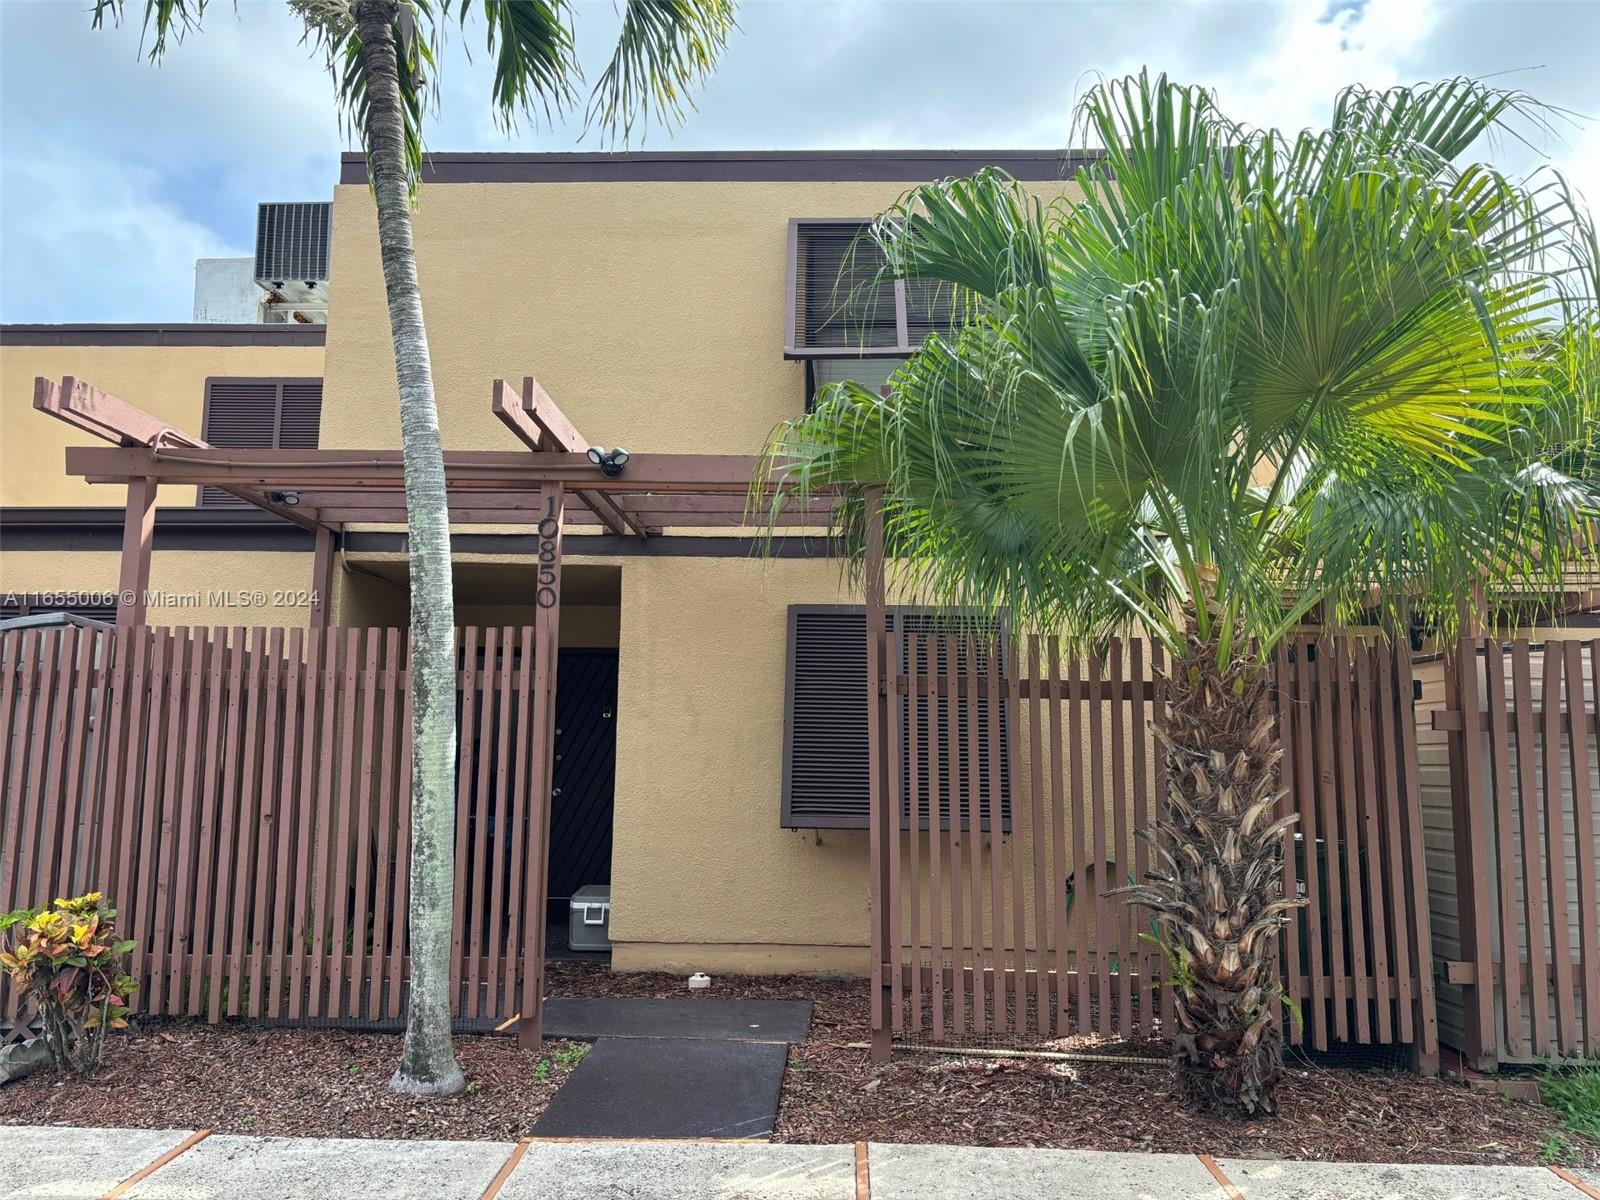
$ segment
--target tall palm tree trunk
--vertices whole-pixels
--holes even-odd
[[[393,1090],[418,1094],[451,1094],[461,1090],[465,1080],[452,1051],[449,985],[454,881],[455,647],[448,512],[442,448],[413,247],[394,27],[399,6],[392,0],[364,0],[355,9],[367,79],[369,165],[377,207],[379,239],[399,391],[409,547],[412,706],[413,710],[409,942],[410,974],[406,1032],[401,1063],[392,1082]]]
[[[1217,641],[1199,636],[1190,625],[1184,652],[1175,656],[1166,679],[1168,707],[1154,725],[1165,752],[1168,787],[1167,809],[1146,835],[1161,860],[1144,883],[1123,891],[1152,910],[1171,960],[1176,1022],[1173,1039],[1175,1062],[1186,1102],[1195,1108],[1247,1115],[1273,1112],[1282,1071],[1282,991],[1273,954],[1285,913],[1302,902],[1281,897],[1284,838],[1297,817],[1273,818],[1280,795],[1273,676],[1267,665],[1252,654],[1237,656],[1220,668]]]

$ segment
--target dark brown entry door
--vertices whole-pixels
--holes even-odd
[[[560,651],[556,700],[556,727],[548,897],[564,910],[565,900],[583,885],[610,883],[614,800],[618,655],[615,649],[568,649]]]

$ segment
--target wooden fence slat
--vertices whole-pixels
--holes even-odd
[[[397,685],[400,637],[398,628],[384,630],[381,669],[377,691],[381,692],[378,747],[378,787],[374,804],[376,843],[373,898],[373,935],[369,969],[371,977],[366,1010],[368,1020],[377,1021],[384,1013],[391,936],[398,936],[390,927],[388,907],[393,873],[404,868],[392,855],[397,841],[395,823],[398,806],[393,791],[397,773],[395,733],[397,718]]]
[[[491,627],[484,630],[483,650],[484,664],[479,680],[481,711],[477,745],[466,748],[462,761],[471,763],[476,750],[476,766],[469,772],[466,782],[469,792],[469,863],[467,873],[458,877],[458,887],[466,891],[467,929],[463,931],[463,939],[468,948],[468,961],[464,972],[466,987],[462,1015],[470,1019],[482,1016],[481,991],[482,982],[477,966],[484,951],[485,910],[490,879],[487,871],[489,811],[488,785],[492,759],[496,695],[494,684],[499,647],[498,629]]]
[[[250,947],[266,945],[268,907],[266,877],[277,826],[270,798],[276,767],[275,745],[269,741],[280,719],[276,703],[276,655],[271,652],[266,627],[255,626],[247,644],[248,663],[242,737],[244,747],[240,816],[235,833],[237,862],[233,902],[234,910],[226,951],[229,994],[235,998],[230,1015],[259,1018],[263,971],[258,970],[245,977],[243,963]]]
[[[1579,909],[1580,967],[1579,973],[1583,1031],[1582,1052],[1589,1057],[1600,1055],[1600,904],[1597,900],[1597,867],[1595,851],[1593,801],[1589,769],[1588,734],[1591,723],[1586,716],[1582,645],[1574,639],[1564,644],[1567,693],[1569,764],[1571,775]],[[1600,709],[1600,673],[1596,673],[1594,699]]]
[[[1328,1033],[1327,985],[1330,968],[1327,962],[1327,944],[1321,935],[1321,864],[1318,852],[1318,798],[1317,773],[1313,751],[1314,703],[1313,673],[1310,658],[1315,642],[1309,639],[1300,639],[1294,646],[1296,657],[1295,699],[1295,773],[1296,805],[1300,815],[1301,844],[1304,856],[1308,903],[1304,910],[1307,930],[1306,939],[1309,962],[1309,1000],[1307,1020],[1316,1050],[1325,1051],[1329,1048]]]
[[[275,800],[276,854],[274,860],[273,916],[271,928],[271,972],[266,994],[266,1015],[277,1018],[282,1012],[293,969],[292,963],[295,941],[295,911],[290,880],[302,877],[304,858],[298,856],[298,793],[296,767],[302,752],[303,717],[301,710],[302,674],[305,650],[302,629],[290,630],[283,671],[283,710],[280,761],[280,781]]]
[[[1155,685],[1152,691],[1152,722],[1164,721],[1169,683],[1166,677],[1165,652],[1161,642],[1152,642],[1152,671],[1155,678]],[[1152,799],[1153,819],[1165,816],[1168,806],[1169,779],[1164,757],[1160,757],[1154,772],[1154,793]],[[1173,988],[1164,985],[1160,990],[1160,1001],[1162,1028],[1168,1030],[1175,1029],[1175,1002]]]
[[[18,791],[12,781],[13,771],[19,771],[21,755],[14,749],[20,732],[27,733],[20,716],[26,713],[26,694],[20,713],[17,704],[18,693],[23,690],[22,677],[25,667],[22,659],[24,632],[15,630],[0,631],[0,837],[0,908],[10,912],[16,905],[12,891],[15,880],[15,860],[21,839],[16,826],[20,822],[21,806]],[[0,989],[8,986],[4,976],[0,976]]]
[[[329,694],[338,709],[338,758],[334,758],[334,740],[328,740],[327,762],[337,764],[337,776],[331,788],[335,798],[333,808],[323,810],[331,819],[331,832],[326,838],[331,850],[327,882],[320,894],[326,897],[327,914],[319,923],[319,930],[326,924],[328,941],[326,953],[329,959],[325,1005],[327,1017],[344,1016],[346,941],[354,942],[349,887],[353,791],[356,766],[357,716],[359,707],[360,665],[359,628],[345,628],[335,633],[343,633],[343,685],[339,687],[336,674],[329,684],[336,689]]]
[[[1501,962],[1506,971],[1506,983],[1502,990],[1504,1048],[1518,1047],[1522,1040],[1521,989],[1515,967],[1521,962],[1515,892],[1517,859],[1513,841],[1513,817],[1515,812],[1510,783],[1510,745],[1505,693],[1505,666],[1499,639],[1491,638],[1485,644],[1485,697],[1489,722],[1490,777],[1486,781],[1496,845]]]
[[[903,754],[901,708],[897,696],[891,692],[882,700],[885,739],[888,751],[883,771],[887,783],[886,796],[889,818],[884,829],[887,868],[888,935],[883,950],[889,965],[889,1028],[893,1034],[905,1031],[901,967],[905,959],[904,920],[901,867],[901,829],[904,806],[902,770]],[[896,618],[892,631],[883,634],[883,671],[886,679],[898,678],[904,649],[902,623]]]
[[[413,704],[410,683],[410,638],[404,638],[405,685],[402,689],[399,768],[400,782],[396,795],[398,805],[396,869],[391,914],[393,933],[388,971],[390,1016],[397,1017],[402,1011],[404,962],[409,944],[409,918],[410,854],[413,769]]]
[[[48,630],[37,634],[30,630],[24,633],[22,646],[23,662],[21,706],[28,716],[19,736],[7,734],[24,750],[15,767],[11,803],[12,811],[4,848],[6,881],[11,885],[6,909],[32,907],[37,903],[31,892],[31,854],[37,846],[38,787],[46,727],[52,641]],[[20,996],[14,990],[8,995],[6,1017],[14,1022],[20,1009]],[[30,824],[35,825],[34,833],[27,832]]]
[[[40,822],[25,848],[36,871],[31,891],[46,902],[60,892],[54,875],[55,857],[51,850],[58,845],[63,816],[64,798],[61,794],[61,776],[66,755],[67,725],[65,711],[70,704],[75,657],[80,630],[74,626],[56,631],[54,667],[51,673],[46,768],[40,793],[36,795],[33,808]]]
[[[1093,833],[1093,861],[1078,866],[1076,887],[1078,902],[1092,905],[1095,916],[1095,974],[1097,983],[1098,1005],[1095,1032],[1105,1036],[1112,1032],[1113,1010],[1110,964],[1113,938],[1107,902],[1104,897],[1108,852],[1104,757],[1103,704],[1089,700],[1091,806],[1088,817]],[[1097,654],[1089,656],[1089,683],[1091,694],[1097,694],[1102,681],[1102,662]]]
[[[1543,652],[1542,671],[1543,759],[1543,788],[1545,805],[1546,871],[1550,915],[1549,932],[1554,979],[1559,1053],[1576,1053],[1578,1044],[1573,996],[1574,978],[1570,942],[1563,847],[1567,843],[1562,801],[1560,687],[1564,655],[1552,649],[1558,643],[1547,643]],[[1487,956],[1479,956],[1478,962],[1487,962]]]
[[[1377,1041],[1386,1045],[1393,1041],[1392,992],[1388,931],[1393,925],[1385,918],[1385,854],[1376,808],[1381,802],[1376,724],[1384,722],[1385,715],[1373,707],[1374,648],[1353,641],[1357,712],[1355,723],[1360,782],[1356,798],[1366,867],[1367,900],[1365,925],[1370,944],[1370,960],[1374,976]]]
[[[493,780],[493,818],[489,876],[491,885],[488,930],[487,993],[484,1000],[485,1010],[495,1020],[503,1019],[516,1010],[504,1007],[501,985],[503,961],[515,958],[515,946],[505,944],[508,838],[507,832],[511,815],[509,756],[514,695],[513,688],[514,629],[507,625],[501,632],[501,660],[496,711],[498,732],[495,741],[495,766]]]
[[[18,856],[17,891],[22,907],[30,907],[49,898],[39,896],[40,889],[36,874],[41,838],[41,824],[45,819],[46,805],[43,793],[48,779],[47,762],[53,740],[48,736],[52,729],[53,700],[61,670],[60,656],[64,643],[61,629],[41,630],[37,654],[39,659],[33,703],[33,725],[23,806],[24,819]]]
[[[509,962],[521,961],[524,880],[529,807],[533,793],[531,778],[532,674],[534,651],[534,626],[522,626],[519,635],[519,665],[516,687],[516,740],[517,754],[514,765],[511,828],[512,834],[507,955]],[[516,1011],[518,982],[515,970],[508,968],[505,973],[501,1009],[508,1013]]]
[[[1036,951],[1034,956],[1036,1021],[1035,1031],[1042,1039],[1052,1036],[1053,1023],[1051,1010],[1050,973],[1047,952],[1050,929],[1046,920],[1045,898],[1051,891],[1045,863],[1045,850],[1048,836],[1044,813],[1044,800],[1046,749],[1043,739],[1043,711],[1046,701],[1036,699],[1029,702],[1030,814],[1030,837],[1032,853],[1032,871],[1033,927]],[[1027,677],[1035,681],[1040,678],[1040,643],[1037,633],[1027,636]],[[1013,724],[1020,725],[1018,714],[1013,700]]]
[[[948,770],[946,782],[947,812],[947,831],[949,838],[950,939],[952,951],[952,1036],[960,1038],[966,1033],[966,973],[971,961],[967,951],[968,933],[964,920],[962,897],[964,873],[962,830],[966,822],[962,801],[962,777],[959,766],[965,735],[964,725],[958,720],[961,702],[956,693],[944,697]],[[942,674],[957,677],[958,645],[947,633],[940,637]]]
[[[360,687],[362,704],[359,722],[359,770],[356,797],[353,898],[353,959],[358,968],[350,973],[345,1012],[352,1019],[372,1010],[368,997],[375,997],[380,987],[381,973],[376,965],[381,959],[381,949],[374,939],[377,923],[373,905],[373,812],[382,801],[373,793],[374,760],[377,752],[376,707],[381,684],[380,669],[380,630],[368,627],[359,635],[365,644]]]
[[[1394,655],[1373,647],[1373,671],[1376,681],[1376,717],[1381,788],[1375,801],[1382,814],[1382,841],[1387,879],[1387,907],[1382,919],[1393,936],[1393,956],[1390,961],[1393,975],[1398,1038],[1409,1045],[1414,1038],[1411,979],[1414,968],[1411,957],[1409,917],[1405,907],[1404,851],[1400,830],[1400,811],[1405,801],[1402,789],[1403,768],[1397,757],[1396,720],[1414,728],[1408,694],[1397,713],[1393,680]]]
[[[97,869],[93,883],[119,905],[123,902],[127,879],[121,867],[133,836],[136,813],[133,809],[131,791],[123,787],[123,751],[134,679],[134,654],[135,630],[113,631],[105,633],[104,642],[112,669],[106,683],[107,702],[101,709],[108,714],[108,723],[102,734],[105,747],[89,794],[100,797],[101,824],[97,832]],[[10,730],[9,720],[2,727]]]
[[[198,979],[204,952],[210,950],[206,1009],[209,1022],[219,1022],[225,1001],[232,1016],[237,1012],[238,992],[227,980],[228,934],[238,914],[234,885],[234,825],[248,819],[244,811],[235,816],[235,806],[242,806],[240,792],[248,790],[248,776],[241,765],[247,737],[242,735],[245,672],[248,656],[245,627],[235,627],[227,655],[226,692],[222,722],[223,776],[214,837],[202,841],[201,854],[215,858],[215,907],[207,904],[205,890],[200,890],[196,913],[197,923],[210,934],[210,946],[205,937],[197,937],[194,973]],[[202,989],[191,983],[191,1004]],[[213,675],[213,685],[218,683],[222,672],[218,668]],[[211,913],[204,917],[200,909],[211,907]],[[218,698],[213,696],[213,712],[217,710]]]
[[[1337,747],[1337,774],[1336,807],[1342,822],[1343,850],[1341,875],[1350,918],[1347,961],[1353,978],[1354,1037],[1359,1044],[1370,1044],[1372,1035],[1369,1010],[1368,963],[1366,948],[1366,927],[1360,869],[1363,848],[1359,835],[1358,797],[1360,786],[1356,770],[1351,679],[1353,667],[1347,635],[1339,634],[1333,642],[1333,659],[1330,665],[1336,674],[1334,724]]]
[[[66,723],[67,756],[62,785],[62,819],[54,870],[55,882],[51,890],[60,895],[77,895],[89,890],[77,868],[79,827],[86,832],[86,842],[99,813],[83,810],[94,801],[85,799],[85,759],[92,757],[91,709],[96,675],[95,660],[100,648],[97,630],[80,630],[75,649],[76,665]]]
[[[1068,705],[1068,744],[1070,787],[1065,803],[1059,793],[1053,797],[1060,812],[1070,812],[1072,831],[1071,875],[1063,874],[1058,886],[1065,890],[1068,877],[1073,881],[1073,933],[1071,969],[1076,977],[1077,1028],[1080,1034],[1093,1033],[1091,994],[1092,975],[1088,965],[1089,902],[1086,869],[1092,836],[1089,830],[1102,824],[1094,820],[1084,787],[1083,722],[1085,703],[1079,695],[1081,663],[1075,655],[1068,664],[1069,699],[1057,702],[1057,721],[1060,702]],[[1052,675],[1056,673],[1057,640],[1052,639]],[[1065,953],[1057,969],[1065,979]],[[1063,1005],[1060,1015],[1064,1026],[1067,1015]],[[1060,902],[1064,907],[1067,899],[1063,894]]]
[[[223,678],[230,652],[224,629],[200,631],[206,657],[200,681],[204,703],[204,726],[198,751],[185,765],[186,780],[194,789],[186,805],[193,810],[185,816],[195,830],[193,853],[184,860],[177,893],[174,934],[185,953],[175,954],[174,967],[178,975],[177,992],[188,1016],[197,1016],[207,1008],[204,967],[207,963],[209,915],[215,905],[214,876],[218,869],[215,851],[215,823],[219,807],[227,801],[220,794],[220,764],[224,751],[222,734],[224,689]]]
[[[291,957],[288,988],[288,1017],[298,1019],[304,1010],[309,955],[316,913],[312,910],[316,875],[314,860],[318,802],[317,798],[323,742],[318,735],[319,701],[327,702],[329,691],[322,686],[324,649],[329,645],[326,631],[310,630],[305,638],[305,656],[301,689],[300,768],[294,789],[297,847],[295,858],[287,865],[287,875],[293,889],[294,913],[291,926],[286,930],[287,951]]]
[[[945,905],[942,871],[945,814],[954,814],[953,803],[944,782],[947,773],[941,769],[941,697],[930,689],[927,695],[928,727],[928,788],[929,942],[934,972],[930,990],[932,1038],[943,1041],[945,1034],[946,993],[950,986],[945,945],[943,913]],[[940,658],[940,635],[931,631],[925,642],[929,677],[937,677]]]
[[[1347,981],[1350,971],[1343,930],[1344,894],[1338,798],[1338,779],[1333,730],[1333,716],[1335,700],[1332,676],[1336,651],[1331,641],[1323,640],[1315,644],[1317,661],[1315,702],[1316,722],[1315,736],[1320,819],[1325,855],[1324,880],[1328,893],[1328,934],[1333,1003],[1331,1024],[1336,1037],[1343,1042],[1349,1038],[1348,1002],[1349,996]],[[1308,844],[1307,855],[1316,855],[1316,847]]]
[[[1409,858],[1406,876],[1411,915],[1412,942],[1416,949],[1416,976],[1418,984],[1417,1022],[1418,1026],[1419,1066],[1427,1074],[1438,1070],[1437,1003],[1433,976],[1430,910],[1426,882],[1415,722],[1407,718],[1399,726],[1404,781],[1402,791],[1406,821],[1403,837]],[[1396,697],[1402,713],[1409,715],[1414,680],[1408,641],[1402,638],[1396,642]]]
[[[969,873],[970,930],[972,957],[972,1030],[979,1035],[987,1033],[986,974],[987,962],[983,916],[984,904],[982,884],[982,832],[980,798],[980,782],[981,746],[979,736],[982,712],[978,695],[978,675],[975,634],[968,632],[961,639],[966,667],[966,687],[965,738],[967,750],[967,814]]]
[[[1145,697],[1136,693],[1132,701],[1131,754],[1132,758],[1131,825],[1129,836],[1133,852],[1132,875],[1137,882],[1144,883],[1148,869],[1148,848],[1139,830],[1148,830],[1154,820],[1149,810],[1150,796],[1146,741],[1146,727],[1149,719]],[[1132,936],[1130,944],[1138,989],[1134,1034],[1151,1036],[1155,1035],[1155,1011],[1158,1001],[1154,985],[1154,964],[1150,944],[1141,934],[1138,922],[1142,914],[1127,906]],[[1144,641],[1136,638],[1129,642],[1129,674],[1132,681],[1142,683],[1145,679]]]
[[[1130,820],[1127,792],[1126,742],[1124,730],[1127,719],[1125,696],[1120,688],[1113,693],[1109,712],[1113,811],[1110,850],[1116,866],[1097,881],[1097,892],[1104,894],[1124,884],[1131,855],[1128,849]],[[1103,901],[1112,907],[1108,915],[1113,927],[1116,943],[1117,1002],[1114,1026],[1109,1014],[1104,1017],[1103,1030],[1125,1037],[1132,1034],[1132,986],[1130,982],[1130,964],[1132,956],[1131,909],[1118,898]],[[1113,638],[1110,643],[1109,676],[1113,683],[1123,681],[1123,643],[1121,638]]]
[[[922,940],[922,899],[923,895],[921,863],[922,823],[926,810],[925,784],[918,760],[925,742],[920,735],[921,706],[919,657],[922,652],[921,634],[913,627],[905,632],[906,656],[903,669],[909,683],[905,706],[907,780],[907,875],[910,935],[908,959],[912,968],[908,1000],[907,1030],[918,1037],[924,1033],[922,965],[925,961]],[[892,707],[898,707],[898,700],[891,700]]]
[[[1512,644],[1511,651],[1514,721],[1516,732],[1517,787],[1522,838],[1523,909],[1526,921],[1529,982],[1528,996],[1534,1054],[1553,1055],[1557,1052],[1550,1023],[1549,1002],[1549,972],[1544,934],[1546,926],[1541,857],[1547,848],[1542,837],[1536,774],[1538,752],[1534,720],[1535,707],[1531,678],[1531,657],[1528,639],[1518,638]]]
[[[471,820],[472,751],[474,747],[479,690],[477,665],[478,627],[468,627],[456,630],[456,644],[461,650],[462,670],[458,725],[454,913],[450,981],[451,1012],[461,1016],[466,949],[467,891]]]
[[[999,718],[1000,702],[998,651],[996,642],[989,642],[982,647],[981,666],[989,691],[984,713],[988,734],[988,786],[980,793],[987,813],[990,882],[989,927],[993,1026],[996,1033],[1003,1034],[1009,1029],[1005,981],[1006,952],[1003,848],[1002,775],[1005,769],[1000,752]],[[974,776],[981,775],[975,759]]]

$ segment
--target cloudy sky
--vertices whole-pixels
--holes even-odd
[[[1335,91],[1352,81],[1379,86],[1459,74],[1494,77],[1577,115],[1547,152],[1600,207],[1600,4],[1592,0],[1123,0],[1113,3],[988,0],[741,0],[739,32],[686,124],[671,135],[651,134],[646,149],[1057,147],[1067,141],[1074,98],[1100,74],[1121,74],[1145,65],[1214,87],[1229,114],[1254,124],[1294,128],[1323,122]],[[138,24],[91,33],[85,0],[0,0],[0,321],[185,321],[191,316],[193,259],[251,253],[256,201],[327,198],[344,144],[322,68],[299,43],[296,21],[279,0],[213,0],[205,27],[155,68],[141,59]],[[442,103],[427,132],[433,150],[598,148],[576,122],[503,134],[491,119],[479,30],[455,38],[442,65]],[[577,39],[593,79],[618,26],[614,5],[575,0]],[[1535,156],[1513,145],[1502,155],[1531,169]],[[135,19],[145,0],[126,0]]]

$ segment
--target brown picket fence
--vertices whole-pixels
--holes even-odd
[[[410,770],[410,682],[403,631],[392,629],[137,628],[112,631],[67,627],[0,634],[0,912],[95,888],[115,899],[123,935],[138,943],[130,969],[140,985],[135,1008],[144,1014],[351,1023],[399,1019],[406,985]],[[457,876],[452,997],[458,1017],[497,1021],[518,1012],[523,988],[539,985],[545,901],[528,857],[543,850],[547,807],[530,799],[533,629],[466,629],[458,634]],[[0,980],[0,1029],[20,1034],[18,997]]]
[[[1148,847],[1137,834],[1158,812],[1166,780],[1150,725],[1160,706],[1160,646],[1114,638],[1102,658],[1066,662],[1055,639],[1029,638],[1021,648],[968,636],[895,627],[881,637],[877,756],[881,801],[874,838],[875,1030],[939,1042],[1093,1034],[1121,1038],[1159,1037],[1172,1018],[1169,970],[1140,913],[1106,892],[1145,875]],[[1408,1045],[1424,1064],[1437,1055],[1428,907],[1418,808],[1411,676],[1406,654],[1359,641],[1303,639],[1280,649],[1276,663],[1284,813],[1299,813],[1294,853],[1285,856],[1283,889],[1311,900],[1283,934],[1279,956],[1292,1002],[1284,1016],[1288,1040],[1324,1049],[1341,1044]],[[988,778],[1009,782],[991,788],[972,764],[981,750],[990,756]]]

